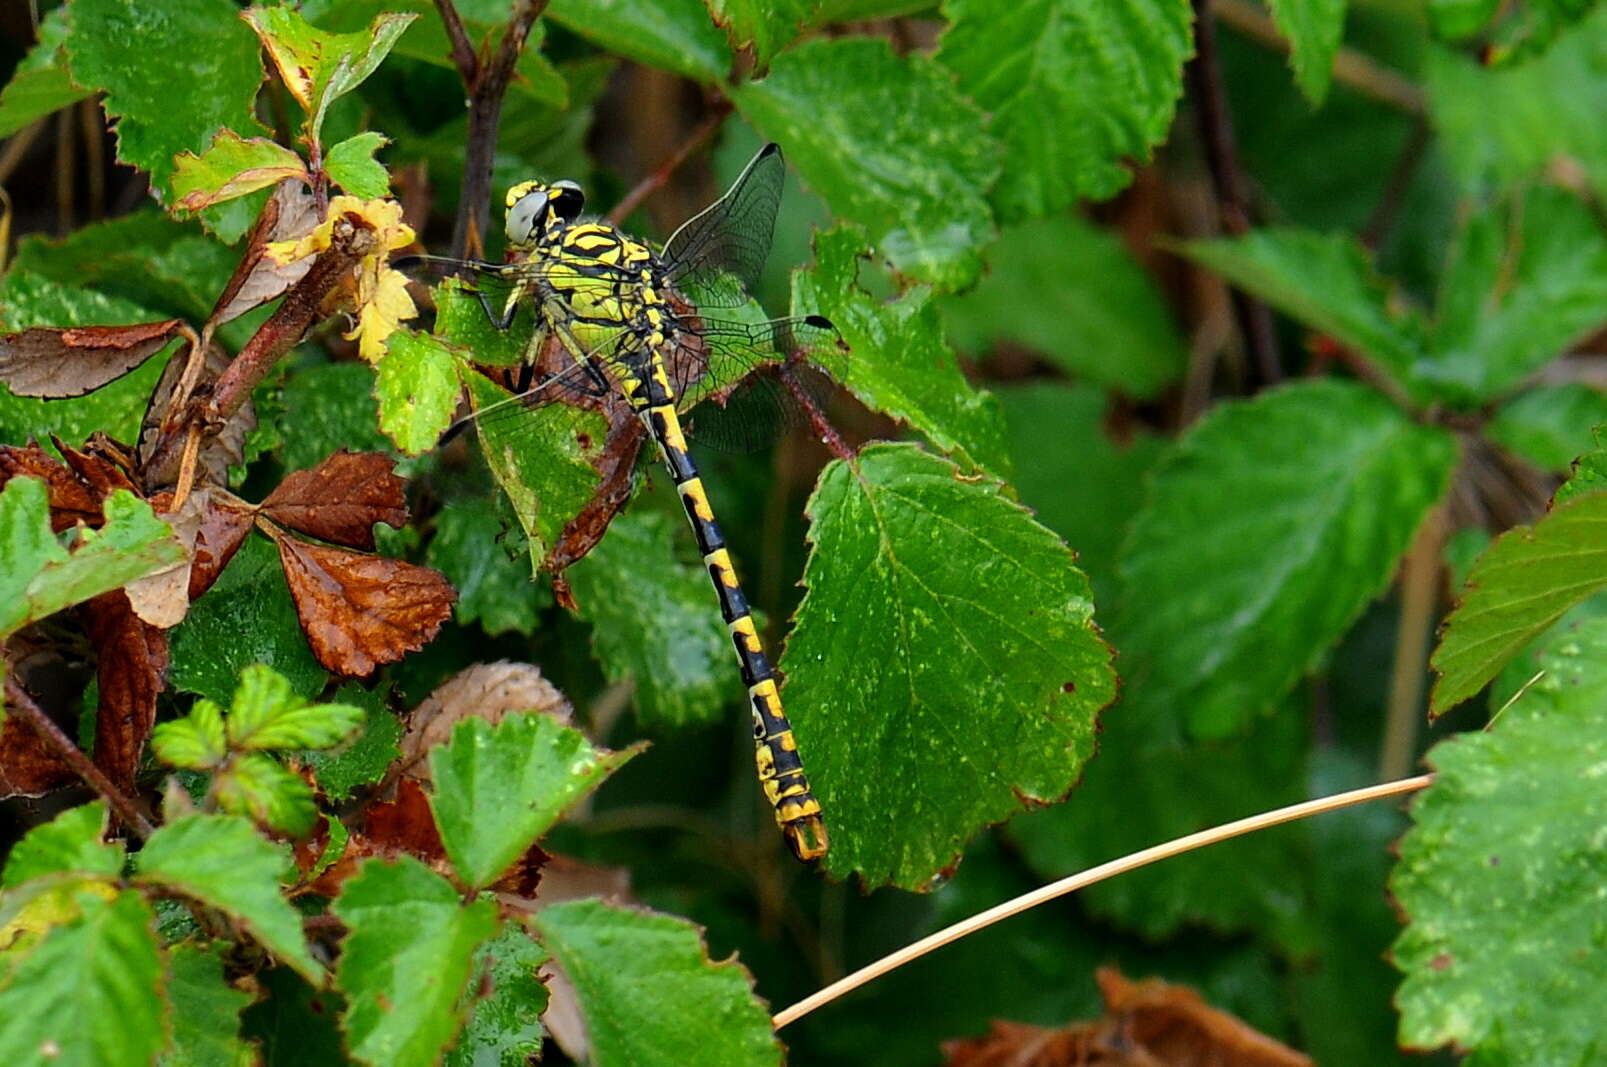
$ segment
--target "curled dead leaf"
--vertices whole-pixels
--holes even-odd
[[[373,551],[375,544],[372,527],[379,521],[398,528],[406,524],[408,513],[401,479],[394,474],[391,459],[380,452],[355,453],[342,449],[330,455],[319,466],[289,474],[261,504],[261,513],[281,525],[336,544]]]
[[[280,534],[275,540],[303,630],[318,661],[331,672],[350,677],[366,676],[382,664],[395,662],[430,641],[450,614],[457,595],[443,575],[431,569],[401,561],[317,545]]]
[[[0,336],[0,378],[16,396],[57,398],[82,396],[128,373],[168,344],[183,323],[179,319],[137,324],[59,328],[39,327]]]
[[[94,763],[119,787],[131,791],[144,746],[155,723],[157,698],[164,686],[163,678],[168,665],[167,633],[136,616],[125,591],[115,590],[92,599],[79,607],[86,631],[97,653],[98,704]]]
[[[309,258],[283,265],[266,254],[268,242],[298,240],[310,233],[320,221],[315,199],[301,179],[287,179],[277,186],[243,245],[245,251],[238,266],[220,295],[208,322],[214,329],[281,295],[304,276],[313,264]]]
[[[77,776],[55,753],[22,714],[8,714],[0,724],[0,799],[12,797],[39,797],[77,780]],[[20,678],[24,675],[15,662],[7,662],[4,669]],[[15,650],[8,646],[6,650],[8,660]],[[71,730],[73,726],[69,723],[63,729]]]
[[[190,495],[200,510],[200,522],[196,532],[192,555],[188,596],[193,602],[210,588],[244,542],[255,521],[256,508],[225,490],[215,486],[203,486]]]
[[[572,721],[573,709],[567,699],[534,665],[503,661],[472,665],[443,682],[409,716],[407,730],[399,745],[401,756],[398,766],[404,775],[421,780],[429,780],[428,763],[424,758],[430,748],[446,742],[456,724],[469,717],[481,717],[496,725],[508,714],[533,710],[550,716],[567,725]]]
[[[39,446],[31,445],[26,447],[0,446],[0,487],[13,476],[22,475],[38,477],[47,483],[52,531],[60,533],[81,523],[87,526],[99,526],[103,520],[100,496],[80,479],[66,466]]]

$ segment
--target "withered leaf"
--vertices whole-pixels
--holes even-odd
[[[276,538],[282,565],[305,633],[315,657],[329,671],[351,677],[365,676],[384,663],[396,662],[432,639],[450,614],[457,595],[445,578],[437,571],[398,560],[366,555],[280,536]]]
[[[26,475],[41,478],[47,483],[52,532],[60,533],[81,523],[90,526],[99,526],[103,521],[101,497],[82,481],[67,467],[36,444],[26,447],[0,446],[0,487],[13,476]]]
[[[192,556],[188,595],[193,602],[210,588],[244,542],[255,520],[256,508],[225,490],[214,486],[203,486],[191,494],[200,510],[200,523],[197,529]]]
[[[119,787],[130,791],[143,749],[155,722],[157,697],[164,686],[163,677],[168,665],[168,643],[165,631],[146,623],[136,615],[124,590],[113,590],[84,603],[80,609],[89,639],[96,650],[99,691],[94,762]]]
[[[645,429],[641,421],[633,416],[618,422],[610,411],[611,426],[604,447],[593,462],[602,479],[591,499],[564,527],[543,563],[543,569],[557,575],[591,551],[601,539],[615,516],[632,495],[637,457],[645,440]]]
[[[143,495],[136,486],[126,465],[129,458],[116,443],[98,432],[90,437],[83,450],[74,449],[53,436],[52,442],[74,472],[101,499],[116,489],[124,489],[139,495]],[[101,522],[97,521],[91,524],[98,527]]]
[[[342,448],[314,468],[289,474],[260,506],[261,513],[277,523],[323,540],[370,551],[375,547],[372,526],[379,521],[398,528],[406,523],[408,514],[401,479],[394,474],[390,458],[379,452],[352,453]]]
[[[11,713],[0,726],[0,799],[16,796],[40,797],[77,779],[76,775],[61,761],[22,714]]]
[[[513,712],[535,711],[546,714],[567,725],[572,720],[573,708],[560,690],[547,680],[534,665],[502,661],[469,666],[440,685],[409,715],[407,731],[399,743],[400,759],[398,765],[404,774],[424,781],[429,779],[428,764],[424,758],[430,748],[447,742],[455,725],[467,717],[483,717],[494,725]]]
[[[38,327],[0,337],[0,377],[17,396],[57,398],[82,396],[131,371],[166,345],[182,322],[177,318],[158,322],[123,325],[58,328]]]
[[[221,293],[207,324],[214,329],[279,296],[303,277],[312,266],[312,259],[305,259],[282,265],[265,253],[268,242],[300,239],[312,231],[321,220],[316,201],[299,177],[279,182],[242,246],[246,252]]]

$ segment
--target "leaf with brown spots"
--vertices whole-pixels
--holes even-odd
[[[58,398],[82,396],[126,374],[167,345],[182,324],[179,319],[127,325],[71,327],[39,327],[0,336],[0,377],[17,396]]]
[[[343,449],[332,454],[315,468],[295,472],[285,478],[260,506],[262,514],[280,524],[323,540],[369,551],[375,548],[372,526],[379,521],[398,528],[406,523],[408,514],[401,479],[394,474],[390,458],[379,452],[352,453]]]
[[[284,535],[275,538],[300,621],[316,658],[326,669],[345,676],[364,677],[383,664],[398,661],[433,638],[451,612],[456,592],[439,572],[402,561],[358,554],[347,550],[312,544]]]
[[[47,486],[51,528],[54,533],[60,533],[81,523],[88,526],[99,526],[103,519],[100,497],[61,462],[37,445],[25,447],[0,446],[0,487],[15,476],[33,476],[44,480]]]
[[[83,604],[81,611],[87,634],[96,649],[99,690],[94,761],[117,786],[131,791],[134,775],[155,720],[157,697],[164,687],[164,673],[169,662],[166,632],[139,619],[123,590],[113,590]]]

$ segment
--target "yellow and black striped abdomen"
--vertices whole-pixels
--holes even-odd
[[[783,710],[773,673],[697,471],[691,459],[675,408],[657,389],[648,389],[657,403],[645,404],[641,409],[649,429],[661,447],[719,599],[722,614],[736,650],[753,717],[756,762],[761,785],[794,854],[801,860],[815,859],[827,852],[828,840],[820,805],[810,789],[790,724]]]

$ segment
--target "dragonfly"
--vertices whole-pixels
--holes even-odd
[[[736,653],[751,710],[758,780],[790,849],[802,862],[820,858],[830,847],[826,826],[780,697],[775,676],[685,436],[680,409],[706,397],[724,401],[735,383],[763,364],[789,364],[811,350],[847,350],[835,326],[822,315],[758,320],[750,295],[769,251],[786,169],[778,144],[763,146],[724,195],[681,225],[659,251],[604,221],[583,219],[584,191],[572,180],[521,182],[507,192],[505,223],[509,263],[410,256],[438,268],[468,269],[486,283],[474,289],[489,319],[501,330],[509,330],[523,307],[534,309],[536,326],[520,360],[524,370],[550,365],[555,346],[568,363],[535,383],[520,381],[515,395],[463,418],[442,437],[550,402],[620,399],[657,444],[691,527]],[[709,308],[744,309],[744,319],[720,320],[707,315]],[[505,288],[500,307],[486,289]]]

